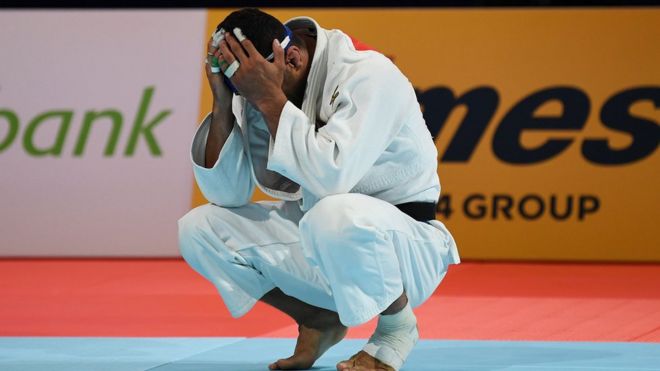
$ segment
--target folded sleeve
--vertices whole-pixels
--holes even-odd
[[[199,127],[193,140],[191,154],[195,179],[201,191],[208,201],[217,205],[225,207],[236,207],[246,205],[250,200],[255,186],[251,176],[250,166],[244,148],[241,131],[235,122],[233,128],[222,149],[215,164],[210,168],[205,168],[205,154],[208,135],[211,122],[211,115],[209,114]]]
[[[296,182],[315,195],[320,198],[333,194],[347,193],[361,180],[394,139],[406,120],[400,107],[407,104],[417,104],[414,98],[414,91],[405,77],[394,67],[381,67],[376,70],[363,71],[351,77],[338,87],[338,95],[334,103],[336,108],[326,124],[317,131],[304,112],[299,109],[290,102],[286,103],[280,118],[275,140],[270,149],[268,165],[269,170],[275,171]],[[327,98],[321,104],[329,104],[331,98]]]

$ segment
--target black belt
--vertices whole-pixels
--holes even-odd
[[[436,219],[436,204],[432,202],[410,202],[406,203],[395,205],[398,209],[412,218],[418,221],[426,222],[427,221]]]

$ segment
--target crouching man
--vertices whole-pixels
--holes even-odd
[[[195,177],[202,192],[211,203],[192,210],[179,221],[180,251],[190,266],[214,284],[232,315],[240,318],[260,300],[288,314],[299,324],[299,335],[293,356],[271,363],[270,369],[309,369],[320,356],[344,337],[348,327],[360,325],[378,316],[378,327],[361,351],[336,366],[338,370],[399,370],[419,338],[413,307],[419,306],[434,292],[450,265],[460,262],[454,240],[443,224],[435,220],[435,205],[440,193],[435,145],[425,124],[412,85],[387,57],[373,51],[356,51],[348,36],[337,30],[325,30],[311,18],[299,17],[284,23],[257,9],[244,9],[231,13],[219,26],[209,43],[206,70],[214,100],[212,110],[199,127],[193,140],[192,157]],[[250,203],[255,186],[279,201]]]

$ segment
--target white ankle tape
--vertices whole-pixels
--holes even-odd
[[[366,353],[397,370],[399,370],[413,348],[419,338],[416,318],[409,303],[399,312],[392,315],[380,315],[376,330],[367,343],[363,348]]]

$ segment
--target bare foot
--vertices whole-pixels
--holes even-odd
[[[361,351],[356,354],[352,356],[349,360],[341,362],[337,364],[337,370],[340,371],[394,371],[394,369],[388,365],[373,357],[364,351]]]
[[[327,328],[321,330],[299,325],[299,334],[293,356],[285,359],[281,359],[269,365],[270,370],[308,369],[312,367],[316,360],[331,347],[336,344],[344,338],[347,331],[347,327],[338,323],[337,325]]]

